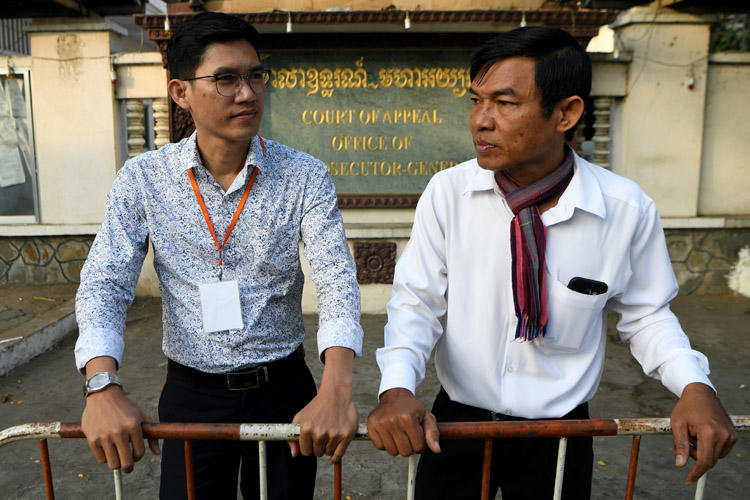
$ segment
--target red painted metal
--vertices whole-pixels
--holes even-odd
[[[484,439],[484,445],[483,468],[482,475],[481,498],[483,500],[489,500],[490,490],[490,480],[492,456],[492,439]]]
[[[187,488],[187,492],[188,500],[195,500],[195,491],[194,472],[191,441],[185,439],[184,444],[185,464]]]
[[[342,490],[342,458],[336,463],[334,465],[334,500],[341,500]]]
[[[187,424],[179,423],[155,424],[150,423],[142,425],[144,437],[149,437],[161,439],[177,439],[198,440],[239,440],[240,436],[240,424],[223,424],[195,423]]]
[[[528,437],[533,438],[538,437],[605,436],[618,434],[618,423],[611,419],[593,419],[589,420],[542,420],[502,422],[478,422],[438,423],[441,439],[490,439]],[[144,423],[142,427],[145,438],[204,440],[240,440],[240,424],[180,423]],[[62,423],[59,432],[60,438],[85,438],[79,423]],[[622,420],[620,425],[634,425],[628,420]],[[649,419],[638,419],[645,421]]]
[[[59,434],[60,438],[86,438],[81,428],[80,422],[62,422],[60,426]]]
[[[46,494],[47,500],[54,500],[55,497],[54,492],[49,454],[47,439],[41,439],[39,443],[42,463]]]
[[[143,423],[142,429],[145,438],[185,440],[240,440],[240,424],[184,423]],[[59,432],[60,438],[85,438],[80,423],[62,423]]]
[[[630,460],[628,471],[626,493],[626,500],[633,500],[634,490],[639,453],[641,435],[634,435],[632,442]]]
[[[593,420],[550,420],[495,422],[477,422],[443,423],[438,424],[441,439],[489,439],[525,437],[530,438],[572,436],[597,436],[616,435],[618,430],[617,423],[613,420],[607,419]]]

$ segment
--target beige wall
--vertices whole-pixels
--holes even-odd
[[[629,70],[629,61],[614,61],[609,54],[595,53],[589,55],[592,60],[592,81],[591,96],[598,96],[622,97],[626,95]]]
[[[30,34],[32,62],[31,78],[41,222],[47,224],[75,224],[100,223],[106,196],[114,178],[119,146],[116,137],[116,111],[110,59],[110,31],[66,31],[62,32],[34,32]]]
[[[709,34],[709,23],[703,19],[685,14],[672,13],[645,8],[636,8],[622,14],[613,25],[619,39],[619,50],[633,53],[627,85],[627,94],[616,114],[618,121],[614,126],[620,129],[617,133],[616,157],[613,162],[613,170],[638,182],[655,200],[663,217],[692,217],[698,214],[699,181],[701,165]]]
[[[113,61],[117,77],[116,94],[116,99],[128,99],[133,98],[142,99],[167,97],[166,82],[166,71],[162,66],[161,54],[157,52],[147,52],[143,53],[128,53],[117,55]]]
[[[750,175],[748,175],[748,158],[750,158],[750,97],[750,53],[743,54],[715,54],[711,56],[708,74],[708,93],[706,98],[700,195],[698,209],[700,215],[750,214]]]

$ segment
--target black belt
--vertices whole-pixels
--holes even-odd
[[[460,407],[461,411],[461,421],[519,421],[548,420],[546,419],[530,419],[514,416],[476,407],[451,400],[445,389],[441,386],[440,390],[436,399],[436,406],[439,399],[443,405],[448,402],[455,407]],[[584,402],[579,405],[568,413],[558,418],[560,419],[569,420],[589,419],[588,403]],[[443,422],[449,420],[440,420]]]
[[[271,382],[282,379],[292,373],[294,369],[304,365],[304,350],[301,344],[296,350],[287,357],[267,363],[247,368],[243,368],[226,373],[213,374],[200,371],[180,364],[170,359],[168,361],[168,377],[173,377],[191,383],[194,387],[217,388],[232,390],[240,390],[255,389]]]

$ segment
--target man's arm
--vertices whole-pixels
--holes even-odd
[[[360,296],[354,263],[346,239],[333,183],[323,164],[311,166],[312,171],[318,173],[306,188],[303,214],[300,230],[306,256],[310,263],[312,280],[315,284],[319,307],[319,326],[317,337],[319,357],[326,363],[318,395],[294,417],[293,422],[300,424],[301,435],[298,443],[289,443],[294,457],[300,452],[304,455],[330,455],[332,463],[338,462],[356,433],[358,418],[352,395],[352,366],[354,357],[361,355],[363,333],[359,323],[360,313]]]
[[[415,397],[416,386],[423,380],[427,361],[443,330],[440,319],[446,312],[447,271],[445,251],[445,236],[438,218],[439,207],[446,205],[436,200],[434,182],[430,182],[419,200],[410,240],[396,267],[394,278],[392,297],[387,306],[388,320],[384,333],[385,346],[375,353],[382,374],[378,407],[367,418],[368,431],[375,447],[393,455],[409,456],[414,452],[422,452],[427,445],[433,452],[439,453],[439,435],[434,415]]]
[[[82,426],[91,450],[99,463],[107,463],[110,469],[122,468],[123,472],[128,473],[133,470],[134,461],[139,461],[145,453],[141,423],[150,421],[150,417],[126,397],[120,386],[113,384],[102,390],[88,395],[82,418]],[[92,359],[86,363],[85,370],[87,379],[96,373],[103,372],[116,373],[116,363],[113,358],[105,356]],[[159,454],[160,450],[157,439],[149,439],[149,446],[153,453]]]
[[[672,392],[680,398],[672,414],[672,425],[675,444],[676,465],[681,467],[686,464],[688,454],[698,461],[686,477],[687,482],[695,481],[729,452],[736,440],[737,433],[720,403],[708,378],[708,362],[704,355],[693,350],[677,319],[669,308],[669,302],[676,296],[678,288],[671,265],[658,212],[651,200],[641,215],[638,233],[631,243],[631,277],[626,292],[610,301],[610,308],[622,315],[617,327],[622,339],[630,344],[631,351],[647,375],[659,379]]]
[[[325,366],[318,395],[294,417],[293,422],[300,424],[300,442],[290,442],[292,456],[296,457],[300,452],[304,455],[314,455],[320,457],[325,454],[331,457],[330,462],[335,463],[341,459],[357,430],[358,416],[352,397],[352,368],[354,353],[351,349],[340,347],[330,347],[325,352]]]
[[[81,273],[81,281],[76,298],[76,317],[79,327],[79,336],[75,349],[77,367],[89,378],[95,373],[102,372],[116,373],[122,356],[126,312],[133,299],[137,280],[146,252],[147,231],[138,197],[138,186],[127,163],[120,171],[109,194],[104,219]],[[104,390],[88,395],[82,417],[82,428],[92,451],[100,463],[107,462],[111,469],[122,468],[124,472],[131,472],[134,461],[143,457],[144,449],[141,423],[149,420],[148,416],[128,399],[118,385],[111,385]],[[149,444],[154,453],[159,453],[157,441],[153,440]]]

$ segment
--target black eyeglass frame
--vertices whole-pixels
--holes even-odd
[[[243,74],[228,72],[217,73],[210,75],[201,76],[185,79],[182,81],[190,81],[209,78],[213,78],[217,92],[220,96],[227,97],[235,97],[239,91],[239,84],[243,79],[256,96],[264,94],[266,89],[270,87],[271,71],[267,69],[263,69],[261,70],[254,70],[248,74]],[[240,77],[239,78],[234,95],[223,95],[219,89],[219,77],[228,75]],[[261,88],[260,92],[254,87],[250,80],[251,75],[257,72],[260,72],[264,74],[264,84]]]

